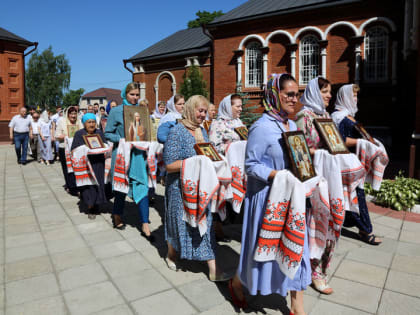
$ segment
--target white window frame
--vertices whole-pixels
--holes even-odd
[[[245,52],[245,88],[260,88],[263,82],[263,56],[261,51],[262,45],[256,41],[252,41],[246,45]]]
[[[387,28],[382,26],[374,26],[369,28],[366,32],[364,40],[364,78],[366,82],[384,82],[388,80],[389,76],[389,32]]]
[[[300,40],[299,47],[299,85],[305,85],[311,80],[319,76],[320,70],[320,50],[319,39],[314,35],[310,34],[305,36]]]

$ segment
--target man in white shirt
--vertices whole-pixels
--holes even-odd
[[[32,126],[32,137],[30,137],[30,144],[33,158],[39,162],[41,161],[40,147],[39,145],[38,138],[40,122],[39,121],[40,115],[39,113],[35,111],[32,115],[31,128]]]
[[[20,114],[13,117],[9,124],[9,129],[10,139],[14,141],[18,164],[26,165],[27,161],[27,152],[29,137],[33,138],[32,137],[31,117],[27,115],[27,111],[25,107],[20,108]]]

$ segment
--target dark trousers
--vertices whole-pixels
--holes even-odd
[[[40,161],[41,157],[40,150],[38,135],[39,134],[34,134],[33,139],[30,139],[30,145],[32,153],[32,156],[35,160]]]
[[[27,152],[29,137],[29,132],[25,133],[20,133],[14,132],[14,139],[15,149],[17,157],[18,162],[25,162],[26,164],[27,156]]]
[[[357,195],[359,207],[359,214],[351,211],[346,211],[345,216],[345,220],[343,225],[346,227],[351,227],[355,226],[361,231],[370,234],[373,229],[370,218],[367,205],[366,203],[364,189],[356,188]]]
[[[126,194],[120,192],[114,191],[114,202],[113,211],[112,213],[116,215],[123,215],[125,202]],[[138,207],[139,215],[141,223],[149,223],[149,200],[148,196],[145,196],[137,205]]]
[[[70,189],[71,190],[76,190],[77,188],[74,173],[68,173],[67,167],[66,163],[65,150],[64,148],[59,148],[59,156],[63,174],[65,181],[66,188]]]

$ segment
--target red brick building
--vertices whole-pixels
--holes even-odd
[[[310,79],[322,75],[331,81],[335,91],[343,84],[356,81],[361,87],[359,102],[359,120],[370,126],[377,135],[386,138],[396,151],[407,155],[409,138],[419,122],[415,120],[415,100],[417,53],[418,0],[399,1],[383,0],[300,0],[294,1],[250,0],[213,21],[201,30],[207,35],[208,42],[204,43],[204,35],[199,35],[200,29],[184,30],[176,33],[124,62],[132,62],[134,70],[133,79],[143,85],[143,96],[154,102],[157,97],[164,100],[178,88],[183,73],[192,60],[200,66],[209,86],[211,100],[217,105],[225,95],[237,91],[246,92],[253,103],[259,103],[262,96],[262,89],[269,74],[274,73],[288,72],[295,76],[302,91]],[[195,37],[178,38],[177,34],[194,32]],[[157,48],[165,46],[166,55]],[[186,50],[178,49],[177,45],[183,46]]]
[[[5,141],[9,140],[9,135],[8,124],[12,117],[19,113],[19,108],[25,105],[25,64],[24,57],[36,49],[38,43],[34,43],[20,37],[0,27],[0,141]],[[25,50],[30,46],[34,46],[34,48],[25,54]]]

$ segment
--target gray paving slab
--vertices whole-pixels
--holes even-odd
[[[398,271],[390,270],[385,286],[385,288],[389,290],[398,292],[413,296],[420,297],[420,276],[403,272]]]
[[[108,309],[113,306],[119,305],[124,303],[123,299],[111,282],[108,281],[91,285],[69,291],[64,293],[64,297],[67,305],[72,314],[78,314],[82,315],[97,312]]]
[[[225,299],[215,284],[206,280],[199,280],[189,283],[185,284],[179,287],[180,291],[194,307],[201,311],[204,311],[210,309],[219,304],[224,303]]]
[[[6,263],[10,263],[21,260],[37,257],[43,256],[47,255],[47,250],[45,245],[42,241],[42,243],[37,243],[29,245],[11,248],[6,249]]]
[[[66,291],[92,284],[102,282],[108,280],[108,278],[102,267],[98,263],[94,263],[64,270],[58,273],[58,277],[60,286],[63,291]]]
[[[371,265],[366,264],[350,260],[344,259],[335,273],[335,276],[341,278],[346,279],[365,284],[381,288],[384,286],[386,280],[388,269],[382,267]]]
[[[5,281],[7,282],[19,280],[53,272],[53,268],[48,256],[42,256],[29,259],[12,262],[5,265]]]
[[[9,315],[45,315],[49,314],[60,315],[68,314],[62,296],[53,296],[55,297],[50,297],[13,306],[7,307],[6,312]]]
[[[157,315],[176,314],[185,315],[196,314],[196,309],[190,304],[186,301],[184,297],[180,295],[177,291],[172,289],[161,293],[150,296],[146,298],[135,301],[132,304],[137,314],[142,315],[156,314]],[[168,301],[167,303],[163,303],[163,301]]]
[[[118,278],[118,277],[141,273],[148,269],[151,269],[152,267],[144,258],[142,255],[136,252],[111,258],[102,260],[102,264],[108,273],[114,278]]]
[[[349,251],[346,257],[348,259],[370,264],[388,268],[391,264],[393,256],[393,253],[385,252],[377,250],[372,247],[368,248],[362,247]]]
[[[344,315],[364,315],[371,314],[366,312],[334,303],[327,301],[321,300],[320,299],[309,314],[312,315],[339,315],[337,314]]]
[[[78,266],[89,264],[97,260],[96,259],[92,252],[90,248],[85,247],[74,250],[53,254],[51,256],[53,263],[54,267],[59,271]]]
[[[382,297],[382,301],[377,313],[379,315],[393,315],[398,314],[415,315],[420,314],[420,299],[418,298],[412,297],[398,293],[385,290]]]

